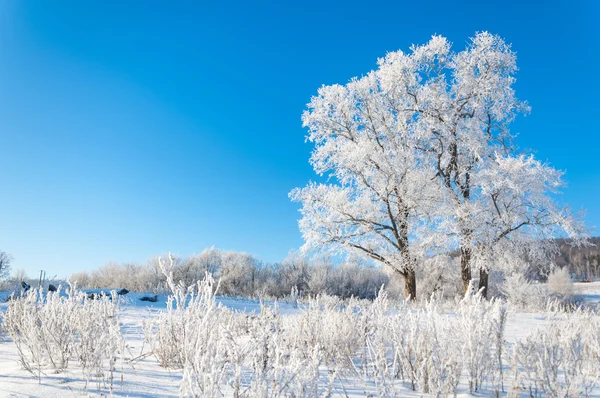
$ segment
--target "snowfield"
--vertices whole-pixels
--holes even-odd
[[[47,363],[37,375],[24,369],[15,342],[4,332],[0,346],[0,397],[177,397],[182,395],[209,396],[401,396],[412,397],[431,396],[423,390],[441,388],[437,395],[454,395],[447,388],[454,385],[456,396],[494,396],[500,384],[493,369],[497,351],[484,329],[473,324],[479,335],[445,327],[458,319],[465,323],[478,320],[461,313],[461,309],[410,308],[380,301],[371,305],[355,302],[356,308],[344,308],[330,298],[307,304],[269,303],[205,295],[184,298],[186,309],[167,311],[166,297],[161,295],[156,303],[140,302],[141,295],[130,293],[114,307],[124,345],[116,362],[112,389],[106,376],[86,379],[76,359],[72,358],[65,370],[56,371]],[[572,315],[564,314],[513,312],[509,310],[502,339],[505,352],[501,353],[503,376],[501,396],[572,396],[576,395],[600,397],[600,390],[596,385],[600,367],[598,359],[589,363],[573,362],[581,371],[596,377],[590,384],[593,388],[586,391],[581,382],[575,382],[575,373],[569,377],[574,390],[536,390],[523,378],[516,389],[512,363],[516,357],[510,349],[539,329],[548,328],[552,317],[566,319]],[[427,343],[417,338],[432,333],[440,340],[428,355],[439,364],[427,364],[427,369],[442,369],[438,376],[420,374],[418,369],[411,377],[400,364],[402,355],[395,357],[386,351],[390,346],[403,348],[399,341],[385,341],[385,335],[407,340],[415,350]],[[576,290],[590,307],[600,305],[600,282],[575,284]],[[177,344],[166,333],[152,342],[145,333],[150,331],[157,337],[161,330],[185,332],[200,331],[192,346],[181,340]],[[480,301],[465,308],[492,322],[499,307]],[[474,354],[489,357],[476,359],[465,354],[467,340],[476,343],[478,337],[489,353],[471,347]],[[184,352],[186,365],[162,367],[158,357],[170,360]],[[585,330],[593,324],[574,325],[583,334],[590,332],[600,341],[599,330]],[[180,353],[166,352],[160,341],[182,346]],[[354,347],[359,330],[370,330],[365,341]],[[434,352],[446,347],[462,347],[458,352]],[[284,344],[295,349],[284,356],[280,348]],[[567,343],[576,351],[585,349],[575,345],[567,335]],[[599,326],[598,315],[587,313],[594,324]],[[0,303],[0,313],[6,314],[8,302]],[[259,341],[267,347],[263,353],[255,348]],[[377,320],[398,317],[403,316],[400,322]],[[470,394],[478,377],[482,384]],[[211,379],[198,379],[205,370]],[[426,327],[430,321],[436,326],[436,332]],[[208,354],[197,350],[205,343]],[[412,365],[426,366],[415,358]],[[215,369],[215,364],[223,364],[223,357],[228,364]],[[566,376],[559,372],[559,385]],[[186,312],[190,307],[200,312]],[[393,334],[396,327],[405,328]],[[238,367],[231,358],[238,358]],[[411,378],[414,382],[415,392],[411,387]],[[451,375],[454,368],[459,374]],[[340,362],[331,361],[335,356]],[[430,384],[425,388],[423,380]]]

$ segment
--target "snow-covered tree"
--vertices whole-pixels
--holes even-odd
[[[408,292],[413,296],[412,281],[419,257],[455,250],[460,251],[461,275],[464,292],[471,286],[471,271],[475,266],[480,272],[480,286],[486,295],[490,261],[496,251],[508,248],[523,255],[538,256],[552,245],[549,239],[558,236],[574,238],[577,244],[586,240],[585,228],[569,211],[554,204],[549,195],[555,193],[562,184],[561,173],[518,151],[508,126],[516,116],[529,110],[528,105],[516,98],[513,86],[517,69],[515,52],[500,37],[484,32],[475,35],[463,51],[453,52],[447,39],[436,35],[425,45],[412,47],[409,53],[393,52],[380,59],[378,69],[345,85],[323,86],[312,99],[302,121],[309,131],[308,140],[316,144],[310,161],[319,174],[328,173],[334,180],[329,184],[312,184],[291,194],[292,198],[302,203],[300,226],[308,246],[328,245],[359,251],[392,268],[405,277]]]
[[[424,160],[419,147],[419,138],[412,128],[411,121],[400,111],[404,108],[395,92],[386,87],[382,71],[375,71],[361,78],[355,78],[346,85],[323,86],[310,102],[309,109],[303,116],[304,125],[309,129],[308,139],[316,145],[310,160],[317,173],[330,175],[334,182],[329,184],[310,183],[307,187],[290,192],[292,199],[302,203],[300,226],[308,248],[326,246],[334,250],[342,249],[363,255],[389,267],[405,279],[405,294],[413,299],[416,295],[415,269],[421,254],[421,237],[435,221],[431,214],[437,214],[440,201],[440,188],[430,180],[435,171]]]
[[[444,38],[435,35],[428,44],[412,48],[412,54],[390,53],[380,64],[380,68],[388,78],[390,86],[398,86],[405,104],[404,110],[418,136],[424,138],[419,147],[427,153],[436,170],[435,177],[450,199],[447,203],[453,206],[453,214],[444,232],[451,238],[450,245],[458,246],[461,256],[461,273],[464,291],[471,282],[471,270],[474,265],[480,270],[479,286],[486,293],[491,253],[499,247],[503,250],[512,245],[511,250],[538,257],[542,248],[551,242],[548,238],[567,236],[581,243],[586,237],[584,225],[570,215],[567,209],[556,206],[549,196],[562,186],[561,173],[529,156],[520,155],[515,145],[509,126],[517,114],[529,111],[528,105],[516,98],[513,86],[517,69],[515,52],[499,37],[483,31],[474,36],[465,50],[455,53],[451,51],[449,42]]]
[[[448,245],[458,247],[461,257],[461,274],[464,291],[470,286],[473,253],[477,246],[474,229],[482,222],[476,219],[477,211],[476,206],[480,191],[477,180],[478,174],[498,151],[504,154],[510,150],[512,137],[507,127],[518,113],[527,110],[527,105],[517,100],[512,87],[516,65],[515,55],[499,37],[484,32],[476,35],[465,51],[454,53],[448,40],[440,36],[435,36],[425,45],[411,47],[411,53],[395,52],[389,54],[378,63],[387,89],[394,92],[399,104],[398,109],[409,122],[414,133],[419,139],[418,146],[425,153],[435,169],[434,177],[448,196],[452,212],[441,232],[448,238]]]
[[[239,296],[241,295],[250,296],[254,295],[256,271],[257,269],[257,261],[254,257],[247,253],[223,252],[221,255],[221,267],[219,272],[221,293],[227,295]]]
[[[570,237],[575,245],[587,244],[587,234],[583,223],[570,213],[568,209],[557,206],[549,195],[559,193],[559,189],[563,184],[562,173],[536,160],[531,156],[513,154],[503,155],[496,153],[479,171],[475,180],[477,193],[473,202],[472,226],[473,250],[473,265],[480,271],[479,286],[487,294],[489,270],[493,267],[502,269],[503,265],[494,260],[505,257],[507,252],[514,258],[527,259],[529,263],[541,265],[550,264],[558,251],[556,237]],[[512,263],[507,260],[504,265]]]

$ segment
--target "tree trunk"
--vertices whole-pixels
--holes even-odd
[[[405,298],[411,301],[415,300],[416,296],[416,277],[414,269],[409,269],[403,275],[404,279],[405,293]]]
[[[466,294],[469,288],[472,276],[471,275],[471,249],[466,247],[462,246],[460,250],[461,254],[461,275],[463,287],[463,293]]]
[[[489,275],[489,271],[482,269],[480,269],[479,276],[479,290],[484,298],[488,299],[488,287]]]

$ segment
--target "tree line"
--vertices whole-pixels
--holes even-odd
[[[344,298],[354,297],[368,299],[375,298],[382,286],[390,285],[390,278],[388,274],[378,267],[358,259],[348,259],[338,263],[327,257],[313,258],[293,253],[280,263],[265,263],[250,254],[226,251],[211,248],[203,251],[199,254],[187,257],[173,256],[173,280],[186,286],[191,286],[209,274],[219,281],[219,295],[253,298],[271,298],[280,299],[291,295],[314,296],[321,294],[335,295]],[[161,293],[167,291],[166,278],[159,265],[159,257],[154,257],[144,264],[126,263],[109,263],[96,270],[76,273],[70,277],[71,281],[76,281],[79,288],[87,289],[101,289],[124,288],[132,291]],[[395,287],[389,286],[390,293]]]

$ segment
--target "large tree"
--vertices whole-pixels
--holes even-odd
[[[578,242],[585,238],[584,228],[563,208],[556,206],[550,197],[562,183],[560,173],[517,150],[509,126],[516,116],[529,110],[528,105],[517,99],[513,88],[516,70],[516,55],[504,41],[497,36],[484,32],[475,35],[463,51],[453,53],[450,43],[443,37],[435,36],[425,45],[412,47],[409,53],[393,52],[380,59],[378,69],[343,86],[338,85],[322,87],[303,116],[304,125],[309,129],[308,139],[317,145],[310,160],[318,173],[331,173],[334,182],[328,185],[312,184],[302,190],[293,191],[292,197],[303,204],[300,226],[308,245],[327,244],[357,250],[387,265],[405,277],[408,294],[414,295],[414,271],[419,256],[442,250],[460,252],[463,289],[467,290],[471,284],[473,267],[480,272],[480,286],[486,294],[491,252],[514,245],[524,256],[536,252],[530,248],[548,246],[549,238],[560,236],[575,238]]]
[[[354,79],[346,85],[323,86],[310,102],[309,109],[303,116],[304,125],[309,129],[308,139],[316,144],[310,161],[319,174],[328,174],[332,182],[328,184],[310,184],[305,188],[292,191],[291,198],[302,203],[300,227],[308,247],[326,247],[355,252],[385,265],[404,278],[406,295],[412,298],[416,296],[415,269],[422,254],[424,239],[435,221],[441,199],[439,187],[430,180],[434,171],[422,158],[410,121],[397,111],[394,97],[382,87],[380,72],[372,72],[359,79]]]
[[[476,34],[466,49],[457,53],[452,52],[450,43],[444,37],[434,36],[427,45],[411,47],[411,53],[395,52],[389,54],[379,62],[381,74],[385,77],[385,87],[394,92],[399,104],[398,109],[410,123],[414,132],[419,138],[419,148],[425,153],[435,169],[434,179],[444,190],[452,210],[452,216],[443,233],[449,240],[449,245],[455,245],[461,253],[461,275],[464,291],[470,286],[474,252],[477,248],[476,229],[481,221],[476,216],[476,205],[480,196],[477,184],[477,176],[480,171],[487,168],[489,160],[498,152],[508,154],[512,148],[512,137],[507,127],[517,113],[528,110],[526,104],[518,101],[512,88],[516,66],[516,57],[501,39],[487,33]]]
[[[551,237],[566,236],[581,242],[586,238],[583,224],[574,219],[566,208],[557,207],[549,197],[562,185],[561,174],[547,165],[542,165],[531,157],[525,157],[517,151],[509,126],[517,114],[529,111],[528,105],[516,98],[513,87],[517,70],[515,52],[499,37],[483,31],[472,38],[465,50],[455,53],[446,38],[435,36],[426,45],[413,47],[410,55],[399,52],[388,54],[380,63],[380,70],[388,79],[385,85],[397,92],[403,107],[401,111],[410,122],[413,130],[420,139],[419,146],[436,169],[435,178],[446,194],[453,213],[444,232],[459,249],[461,257],[461,275],[464,291],[470,286],[472,269],[475,264],[479,271],[479,287],[486,295],[490,262],[474,261],[476,256],[485,259],[495,246],[505,246],[503,241],[512,239],[511,245],[521,248],[544,247]]]

